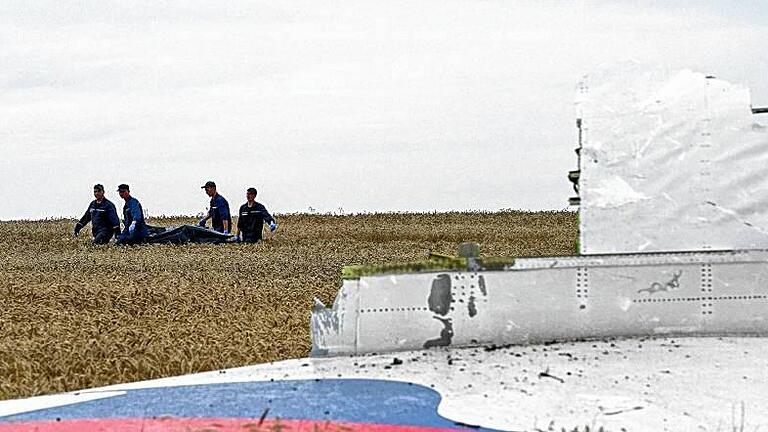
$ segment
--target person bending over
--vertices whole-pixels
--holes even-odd
[[[126,245],[130,245],[143,243],[146,239],[148,235],[148,229],[144,219],[142,206],[138,200],[130,195],[129,185],[125,184],[121,184],[118,188],[119,196],[126,201],[123,208],[124,224],[124,228],[118,240],[117,244]]]
[[[200,227],[205,227],[208,219],[212,219],[212,226],[213,230],[227,234],[229,234],[232,229],[232,223],[228,201],[224,197],[217,193],[216,184],[212,181],[208,181],[200,188],[205,189],[206,194],[211,197],[209,210],[207,216],[201,219],[198,224]]]
[[[120,221],[114,204],[104,196],[104,187],[100,183],[93,186],[93,192],[95,199],[90,203],[88,208],[85,213],[75,226],[73,233],[74,237],[78,236],[80,231],[90,222],[92,226],[93,244],[107,244],[113,236],[117,239],[120,235]]]

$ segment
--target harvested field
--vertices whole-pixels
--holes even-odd
[[[536,256],[573,254],[577,235],[577,214],[569,212],[530,212],[508,211],[493,213],[461,213],[337,215],[277,215],[280,230],[258,245],[159,245],[132,247],[91,246],[85,229],[75,241],[69,236],[75,220],[0,222],[0,386],[0,400],[307,356],[310,346],[309,315],[314,296],[330,304],[340,285],[341,267],[351,264],[419,260],[434,252],[454,254],[460,242],[479,242],[483,256]],[[168,226],[196,222],[192,217],[150,219],[151,224]]]

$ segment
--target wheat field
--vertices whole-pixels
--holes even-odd
[[[424,259],[430,252],[455,254],[460,243],[470,241],[480,243],[482,256],[548,256],[573,254],[577,235],[577,214],[563,211],[549,212],[506,211],[490,213],[396,213],[349,215],[322,215],[302,214],[276,215],[280,229],[260,244],[191,245],[91,246],[87,228],[77,239],[70,238],[74,220],[0,222],[0,399],[23,397],[306,356],[310,350],[309,317],[314,297],[330,305],[341,283],[342,266],[366,263],[376,264]],[[169,226],[197,222],[193,217],[149,219],[152,225]]]

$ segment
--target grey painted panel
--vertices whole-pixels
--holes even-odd
[[[712,334],[768,334],[768,265],[765,251],[734,251],[728,252],[540,258],[521,260],[505,271],[427,273],[364,277],[357,281],[346,281],[333,308],[313,311],[313,341],[316,354],[379,352],[427,348],[437,346],[462,346],[484,344],[520,344],[588,338],[667,334],[705,335]],[[318,328],[314,326],[337,319],[338,325]]]
[[[717,333],[764,333],[768,328],[768,266],[756,264],[744,265],[714,265],[704,269],[702,273],[703,285],[699,294],[701,311],[700,313],[707,323],[707,328],[711,331]]]
[[[433,281],[436,275],[432,273],[418,274],[394,275],[367,277],[360,278],[359,329],[357,352],[374,352],[420,348],[427,339],[427,335],[439,334],[444,325],[431,317],[435,314],[430,311],[428,302]]]
[[[574,294],[573,283],[576,271],[572,269],[553,269],[519,272],[487,272],[483,275],[488,281],[488,289],[490,298],[488,309],[474,324],[484,328],[485,341],[498,344],[515,343],[526,343],[551,340],[563,335],[576,338],[581,334],[574,323],[578,321],[579,310]],[[456,341],[466,343],[474,339],[471,334]]]
[[[691,300],[697,296],[700,285],[699,280],[699,265],[678,265],[596,268],[590,270],[590,325],[594,335],[634,335],[698,331],[701,326],[698,302]]]

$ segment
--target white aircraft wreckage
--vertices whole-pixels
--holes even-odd
[[[768,431],[768,266],[768,160],[768,133],[762,108],[751,108],[748,89],[690,71],[674,73],[632,65],[588,75],[578,87],[578,169],[569,174],[579,196],[571,200],[580,207],[579,256],[496,259],[481,257],[476,245],[462,245],[458,257],[435,255],[419,263],[345,267],[340,291],[331,309],[317,302],[310,318],[314,357],[10,401],[0,402],[0,432],[147,431],[331,431],[428,432],[468,430],[563,431]]]
[[[520,344],[612,337],[667,335],[768,335],[768,132],[755,116],[768,110],[751,108],[749,89],[689,70],[676,73],[636,66],[605,70],[585,77],[577,89],[578,169],[569,174],[579,196],[570,200],[580,208],[579,256],[490,260],[479,257],[475,248],[465,246],[458,257],[433,256],[421,263],[387,266],[358,266],[345,268],[343,284],[331,309],[318,302],[312,313],[313,355],[322,356],[445,347]]]

